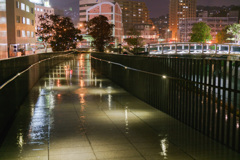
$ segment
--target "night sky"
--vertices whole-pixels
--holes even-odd
[[[142,1],[146,3],[149,9],[150,13],[150,17],[158,17],[162,15],[164,15],[168,13],[168,10],[169,0],[139,0],[137,1]],[[240,0],[198,0],[198,5],[213,6],[221,6],[226,5],[224,6],[235,5],[240,5]],[[78,10],[79,2],[79,0],[50,0],[51,5],[60,9],[66,9],[72,7],[74,11],[75,10]]]

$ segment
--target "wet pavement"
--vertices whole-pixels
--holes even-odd
[[[0,160],[61,160],[162,160],[166,159],[173,160],[189,160],[193,159],[202,160],[240,160],[240,154],[235,152],[216,142],[206,137],[178,121],[146,104],[130,94],[109,80],[98,74],[91,67],[90,59],[85,55],[81,55],[74,60],[66,62],[54,68],[41,79],[34,87],[22,106],[8,134],[0,148]]]

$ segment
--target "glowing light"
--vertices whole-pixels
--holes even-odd
[[[163,75],[162,78],[166,79],[168,77],[165,75]]]

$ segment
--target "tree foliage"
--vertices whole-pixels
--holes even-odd
[[[227,31],[227,33],[232,34],[234,36],[233,41],[234,39],[236,44],[237,42],[240,43],[240,24],[233,24],[231,25],[230,25]]]
[[[108,18],[102,15],[95,17],[92,19],[87,23],[88,33],[90,35],[94,38],[93,43],[98,51],[103,52],[106,45],[107,46],[111,41],[112,43],[113,39],[112,33],[114,25],[113,24],[109,24],[108,19]]]
[[[66,50],[70,48],[76,48],[77,42],[82,40],[82,36],[80,36],[81,31],[80,30],[75,28],[74,25],[70,19],[71,18],[65,17],[61,17],[57,15],[51,15],[45,14],[39,16],[40,22],[40,26],[38,26],[37,34],[42,41],[46,43],[50,43],[53,50],[54,51],[62,51]]]
[[[209,33],[211,33],[211,29],[207,24],[203,22],[198,22],[200,23],[195,23],[193,26],[191,36],[190,42],[197,42],[206,43],[206,42],[211,40],[212,38],[211,34]]]
[[[129,30],[128,34],[130,37],[124,40],[127,42],[128,46],[133,47],[134,53],[138,53],[138,49],[143,46],[143,38],[141,37],[141,33],[139,32],[134,28],[133,28]]]
[[[231,41],[229,39],[233,38],[232,37],[232,35],[228,33],[227,32],[228,28],[229,30],[229,26],[227,26],[224,28],[219,32],[218,33],[216,36],[217,43],[228,43]]]

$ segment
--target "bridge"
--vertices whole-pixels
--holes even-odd
[[[1,76],[0,99],[1,103],[0,112],[1,134],[0,159],[82,159],[86,160],[91,159],[185,159],[232,159],[240,159],[240,136],[239,125],[240,79],[239,62],[217,57],[198,57],[164,56],[134,56],[98,53],[86,54],[67,52],[65,53],[52,53],[27,56],[0,61]]]
[[[149,52],[148,53],[153,55],[166,54],[203,54],[208,55],[212,54],[221,55],[239,55],[240,53],[240,45],[234,44],[221,44],[201,43],[195,43],[191,42],[193,43],[165,43],[151,44],[145,45],[145,52]]]

